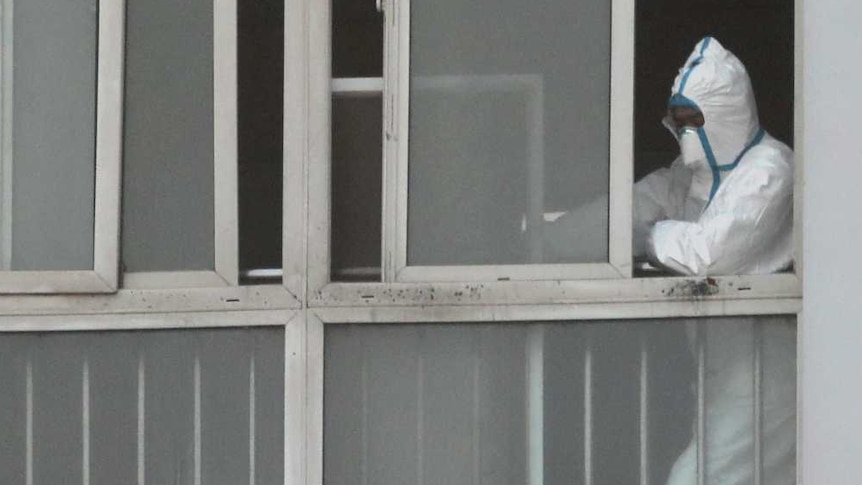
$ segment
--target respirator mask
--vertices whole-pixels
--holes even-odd
[[[707,164],[707,156],[699,132],[700,128],[686,126],[677,130],[674,124],[668,116],[662,119],[662,123],[671,133],[678,142],[683,163],[687,166],[692,167],[700,163]]]

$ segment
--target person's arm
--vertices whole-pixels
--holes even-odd
[[[607,260],[607,248],[608,194],[603,194],[566,213],[554,221],[543,223],[544,254],[546,262],[579,262]],[[646,256],[646,241],[650,230],[656,222],[676,215],[678,207],[684,195],[679,189],[686,184],[678,179],[686,177],[685,168],[682,164],[675,162],[669,167],[658,169],[640,180],[634,185],[633,210],[633,257]]]
[[[649,174],[634,184],[633,203],[633,257],[637,258],[647,255],[647,241],[651,230],[657,222],[676,216],[684,194],[678,193],[679,179],[682,175],[683,166],[675,161],[671,166],[659,169]]]
[[[751,272],[764,252],[777,242],[779,234],[783,233],[792,222],[792,168],[781,159],[765,159],[751,165],[737,167],[743,173],[735,173],[733,183],[722,188],[697,221],[691,222],[668,220],[657,222],[650,232],[647,245],[651,260],[666,268],[684,275],[733,274]]]

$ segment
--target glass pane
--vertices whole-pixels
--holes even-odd
[[[214,270],[213,10],[213,0],[193,0],[181,2],[170,0],[129,0],[126,7],[126,53],[122,241],[122,260],[126,271]]]
[[[239,167],[238,172],[239,198],[239,262],[241,270],[281,268],[282,264],[283,110],[283,48],[284,2],[280,0],[239,0],[238,5],[239,50],[238,65],[238,96],[239,106],[238,121]],[[266,280],[245,279],[244,282],[281,282],[278,278]]]
[[[381,260],[382,188],[382,96],[378,94],[360,96],[334,95],[332,103],[332,189],[331,280],[336,281],[379,281]]]
[[[188,483],[227,484],[247,483],[252,467],[259,483],[279,483],[283,482],[283,332],[281,328],[231,330],[195,330],[54,334],[8,334],[0,336],[0,382],[5,390],[0,397],[0,422],[5,430],[0,439],[0,477],[9,478],[3,483],[25,483],[27,442],[32,443],[32,479],[26,483],[66,483],[82,476],[83,443],[89,443],[89,475],[92,483],[135,483],[141,470],[149,483]],[[200,461],[196,461],[195,450],[200,450]]]
[[[697,445],[702,441],[707,464],[703,483],[752,483],[758,460],[765,483],[794,483],[796,378],[795,318],[781,317],[692,319],[585,323],[348,325],[328,326],[325,332],[324,400],[324,480],[327,485],[363,483],[388,484],[523,484],[584,483],[587,474],[593,484],[643,483],[678,485],[698,484]],[[755,421],[760,423],[760,459],[755,459]],[[699,410],[698,395],[703,395],[704,407]]]
[[[603,1],[504,2],[485,0],[473,2],[417,0],[411,3],[411,68],[407,258],[410,265],[511,264],[553,262],[585,263],[607,261],[609,159],[610,3]],[[567,211],[565,240],[556,245],[542,244],[542,225]],[[559,245],[576,251],[558,251]]]
[[[14,1],[4,0],[4,11],[13,10],[12,17],[2,19],[2,79],[3,133],[0,178],[3,182],[3,197],[0,203],[0,244],[3,254],[0,269],[25,270],[92,270],[94,245],[95,150],[97,38],[97,0],[68,1],[40,0]]]
[[[374,1],[332,0],[332,78],[361,77],[381,77],[383,70],[383,14],[377,10]]]

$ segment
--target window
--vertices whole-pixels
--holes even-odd
[[[757,475],[765,482],[794,483],[793,463],[780,463],[778,457],[794,459],[785,447],[793,444],[795,405],[795,357],[795,328],[793,316],[688,320],[479,324],[328,325],[325,330],[324,421],[324,483],[330,485],[352,483],[645,483],[664,484],[681,454],[691,452],[676,472],[691,478],[670,483],[717,483],[732,477],[742,481]],[[754,433],[753,448],[742,451],[725,446],[727,433],[739,433],[734,446],[743,447],[745,433]],[[720,392],[733,374],[733,397]],[[727,359],[748,357],[729,371]]]
[[[269,424],[283,421],[283,329],[261,327],[253,329],[196,329],[37,334],[25,333],[0,336],[0,381],[4,390],[0,403],[0,418],[4,431],[0,444],[0,475],[5,483],[169,483],[177,480],[193,483],[279,483],[282,479],[283,429]]]
[[[689,483],[707,483],[728,472],[773,479],[777,471],[765,461],[775,443],[762,426],[770,419],[795,420],[795,335],[801,285],[796,273],[689,278],[632,272],[631,231],[633,181],[664,162],[671,147],[649,145],[664,113],[668,88],[677,67],[705,29],[739,44],[753,43],[767,33],[748,24],[735,30],[726,19],[763,10],[790,35],[800,25],[789,2],[762,2],[706,7],[697,11],[703,20],[671,34],[658,19],[669,5],[639,5],[626,1],[519,6],[510,14],[505,4],[384,1],[382,19],[369,4],[295,1],[287,4],[287,61],[298,69],[292,82],[286,79],[285,96],[297,128],[286,134],[286,146],[302,147],[285,158],[289,170],[308,173],[308,298],[305,375],[310,401],[294,401],[313,426],[304,433],[307,469],[294,477],[326,484],[360,480],[385,483],[481,483],[493,476],[495,482],[665,483],[674,463],[688,450]],[[739,363],[747,391],[738,431],[752,437],[744,459],[734,468],[719,467],[713,438],[729,428],[706,417],[722,403],[705,370],[728,349],[749,354]],[[801,71],[793,43],[775,43],[771,61],[752,71],[756,92],[764,91],[761,74],[780,65],[781,100],[765,92],[763,123],[785,142],[799,98],[792,77]],[[556,258],[547,253],[536,228],[580,206],[582,223],[571,237],[585,249],[581,256]],[[726,345],[686,337],[686,325],[710,336],[738,326],[751,339]],[[764,393],[776,392],[785,418],[761,415]],[[764,392],[763,383],[772,372],[784,373],[780,385]],[[668,16],[673,26],[687,16],[680,12]],[[566,22],[569,7],[583,23]],[[574,151],[594,164],[574,162]],[[677,54],[660,49],[666,45],[680,46]],[[584,386],[585,368],[596,372]],[[642,113],[641,106],[657,106],[659,111]]]
[[[634,483],[662,485],[681,456],[687,484],[710,483],[726,472],[768,481],[778,476],[772,457],[795,461],[797,312],[801,309],[801,284],[796,273],[691,278],[643,275],[632,270],[632,183],[672,151],[649,133],[663,111],[668,80],[684,54],[662,53],[664,44],[688,45],[655,19],[671,6],[623,0],[537,3],[382,0],[379,5],[343,0],[192,0],[178,5],[162,0],[99,1],[86,36],[102,46],[88,56],[95,96],[78,100],[96,119],[86,138],[93,142],[94,171],[74,172],[93,179],[93,263],[76,268],[22,269],[0,274],[0,288],[16,291],[63,294],[0,297],[0,385],[15,391],[0,396],[0,420],[15,430],[0,438],[0,474],[39,480],[62,476],[156,483],[174,481],[322,484],[357,483]],[[776,72],[782,89],[765,97],[763,121],[781,137],[801,128],[794,122],[801,93],[788,72],[803,72],[796,43],[773,42],[767,67],[752,74],[759,94],[764,72]],[[785,34],[797,34],[801,21],[785,1],[753,0],[697,10],[704,20],[769,15]],[[25,117],[14,110],[20,67],[2,50],[3,166],[12,163],[13,195],[19,194],[17,157],[7,158],[9,130]],[[571,237],[583,253],[557,257],[546,249],[544,224],[579,210],[582,217]],[[739,414],[729,414],[732,427],[716,421],[723,406],[721,364],[731,360]],[[721,464],[714,440],[728,429],[747,437],[737,465]],[[769,33],[746,22],[716,34],[744,40]],[[40,172],[33,183],[44,193],[52,176]],[[62,460],[45,460],[48,445],[64,452]],[[7,0],[1,37],[10,35]],[[775,422],[790,439],[773,440]],[[685,16],[671,7],[677,28]]]
[[[36,0],[25,2],[3,1],[2,46],[2,92],[0,98],[2,113],[0,225],[0,291],[17,293],[106,292],[116,291],[120,156],[123,22],[121,1],[109,0],[69,3]]]
[[[123,275],[125,287],[160,287],[236,285],[238,280],[237,245],[237,180],[236,3],[198,0],[184,4],[179,12],[173,2],[129,2],[127,9],[127,78],[124,109]]]

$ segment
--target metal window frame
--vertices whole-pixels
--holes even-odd
[[[67,271],[0,271],[0,293],[48,294],[53,293],[114,293],[118,286],[118,266],[121,154],[125,0],[99,0],[98,25],[96,107],[96,132],[93,264],[93,270]],[[11,255],[10,243],[12,182],[11,177],[12,163],[11,103],[5,102],[2,106],[2,169],[0,175],[4,196],[0,205],[5,230],[1,246],[4,260],[8,261]],[[3,1],[3,41],[11,43],[11,2]],[[13,47],[6,52],[0,64],[3,77],[7,76],[12,67]],[[2,98],[6,100],[12,98],[14,86],[4,78]]]
[[[611,194],[612,223],[620,225],[609,241],[619,263],[616,278],[604,279],[584,273],[589,279],[574,279],[566,265],[476,267],[400,268],[409,281],[397,281],[393,273],[399,271],[394,252],[398,240],[396,214],[403,230],[406,214],[398,212],[398,195],[404,200],[406,179],[399,184],[391,171],[399,168],[395,151],[406,146],[390,142],[384,148],[388,173],[384,181],[384,271],[389,268],[389,279],[384,282],[352,283],[330,282],[331,135],[330,131],[332,86],[331,71],[331,5],[327,2],[312,0],[290,0],[286,3],[287,31],[286,64],[293,67],[291,79],[285,81],[286,106],[290,106],[290,134],[286,139],[287,172],[306,175],[308,182],[305,201],[307,210],[304,270],[307,274],[305,300],[310,308],[338,307],[437,306],[502,303],[524,305],[654,301],[661,304],[691,298],[707,301],[754,301],[768,297],[796,299],[801,298],[801,191],[802,165],[800,148],[796,150],[795,239],[796,272],[768,275],[632,278],[630,257],[632,186],[630,136],[611,145],[613,163]],[[631,28],[633,3],[629,0],[616,0],[613,10],[624,20],[611,26],[615,41],[613,62],[625,65],[615,70],[626,72],[626,82],[612,83],[612,96],[629,103],[617,102],[612,107],[615,125],[632,128],[631,104],[633,92],[629,70],[634,55]],[[399,10],[402,0],[388,0],[384,5],[387,29],[392,30],[397,18],[406,19],[405,9]],[[387,115],[396,107],[406,108],[406,100],[396,103],[391,70],[383,81]],[[797,139],[801,139],[801,81],[796,83],[795,115]],[[384,51],[388,57],[405,54],[390,45],[395,41],[387,35]],[[798,42],[795,50],[797,78],[801,77],[801,48]],[[384,125],[384,131],[399,125],[397,112]],[[487,280],[488,276],[500,276],[498,270],[504,270],[510,281]],[[529,279],[534,272],[542,273],[536,280]],[[797,14],[797,33],[801,23]]]
[[[237,0],[213,0],[213,84],[214,178],[214,269],[210,271],[182,271],[124,272],[122,287],[132,289],[181,288],[236,286],[239,278],[238,255],[238,175],[237,171],[238,155],[238,80]]]
[[[285,97],[291,97],[295,111],[294,125],[295,170],[308,176],[306,261],[306,309],[293,346],[301,357],[293,356],[293,382],[303,394],[289,396],[289,407],[298,413],[291,420],[293,442],[284,451],[295,455],[286,459],[286,482],[316,485],[323,483],[323,350],[325,326],[343,324],[386,324],[532,321],[645,319],[723,316],[797,315],[802,309],[802,164],[803,115],[802,0],[795,0],[795,83],[794,114],[796,147],[794,213],[795,267],[792,273],[711,277],[664,277],[579,280],[566,279],[509,281],[480,281],[477,277],[464,281],[391,281],[375,283],[334,283],[330,281],[329,239],[330,235],[330,121],[331,3],[317,0],[287,0],[285,16],[294,18],[291,40],[293,51],[285,58],[294,68],[296,84],[285,86]],[[385,184],[384,214],[398,214],[397,187],[391,172],[400,165],[386,164],[391,173]],[[621,185],[612,185],[610,190],[625,193],[615,200],[629,206],[627,228],[630,232],[631,176]],[[611,239],[612,250],[630,257],[629,237]],[[400,19],[406,11],[397,11],[404,0],[384,0],[384,9]],[[612,157],[625,158],[632,152],[622,144],[612,144]],[[631,130],[630,106],[615,105],[624,111],[615,114]],[[630,92],[619,92],[620,84],[612,85],[612,99],[631,99]],[[385,229],[384,240],[398,241],[395,223]],[[386,56],[399,55],[387,37]],[[386,91],[392,93],[392,75],[383,80]],[[391,110],[397,105],[393,94],[384,98]],[[615,35],[627,35],[616,30],[632,28],[618,24],[611,26]],[[384,265],[389,265],[390,274],[399,267],[384,256]],[[398,145],[390,144],[385,149],[391,158]],[[623,50],[633,59],[633,50],[629,44]],[[393,29],[391,16],[386,18],[386,29]],[[295,453],[305,458],[296,463]]]
[[[633,169],[633,117],[631,110],[634,94],[634,32],[635,10],[633,0],[613,0],[611,12],[610,107],[610,130],[608,263],[571,264],[482,265],[468,266],[443,265],[439,266],[410,266],[407,260],[407,241],[409,148],[410,44],[410,0],[391,0],[386,6],[387,18],[384,35],[384,124],[385,138],[383,156],[383,280],[389,282],[426,281],[494,281],[502,279],[533,280],[623,278],[631,277],[631,245],[632,195],[630,190],[619,190],[614,188],[631,186]],[[541,132],[542,82],[529,75],[511,76],[488,76],[434,77],[418,81],[426,88],[447,89],[455,87],[477,89],[479,84],[499,90],[527,89],[529,126],[538,125]],[[543,162],[541,135],[531,134],[532,144],[528,183],[540,189],[530,191],[527,220],[541,220]],[[531,259],[541,262],[541,253],[536,251],[539,241],[532,241]],[[540,233],[533,230],[531,239],[540,238]]]

